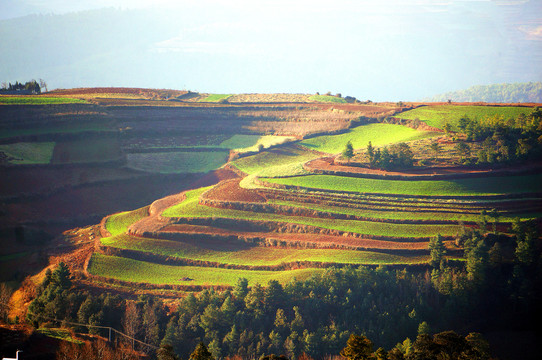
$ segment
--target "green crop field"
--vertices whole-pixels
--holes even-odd
[[[208,172],[217,169],[227,162],[228,151],[212,151],[190,152],[177,151],[179,152],[136,153],[127,155],[128,166],[134,169],[154,173],[199,173]]]
[[[261,145],[266,148],[277,145],[282,144],[288,141],[294,140],[295,138],[290,136],[258,135],[249,135],[237,134],[222,142],[219,146],[225,148],[234,150],[241,153],[246,152],[255,152],[259,150],[259,146]]]
[[[246,157],[233,161],[232,164],[240,170],[249,174],[258,174],[261,176],[276,176],[293,175],[303,173],[302,164],[307,161],[317,158],[318,154],[295,147],[289,146],[284,146],[279,149],[275,149]]]
[[[64,97],[50,97],[38,95],[33,96],[31,95],[20,95],[18,96],[0,96],[0,104],[11,105],[38,105],[61,104],[67,104],[88,103],[87,101],[79,99]]]
[[[155,284],[201,285],[223,285],[234,286],[239,278],[246,278],[252,286],[257,283],[265,284],[272,280],[276,280],[284,284],[294,279],[303,280],[318,272],[322,272],[322,269],[303,269],[283,271],[257,271],[202,267],[164,265],[118,257],[93,253],[88,269],[90,274],[126,281]]]
[[[226,99],[232,96],[232,94],[210,94],[210,95],[203,99],[199,100],[201,102],[218,102],[223,99]]]
[[[239,242],[239,249],[222,250],[205,248],[177,241],[144,238],[125,235],[121,235],[101,240],[103,244],[112,247],[139,251],[186,259],[209,261],[225,264],[259,266],[264,265],[276,265],[298,261],[305,261],[329,263],[356,264],[401,264],[424,263],[428,261],[428,256],[407,257],[367,251],[325,249],[314,249],[276,248],[255,246],[251,247],[247,244]]]
[[[457,130],[457,123],[459,119],[465,115],[472,119],[481,119],[485,117],[498,116],[503,116],[505,119],[517,117],[520,113],[527,114],[533,110],[527,107],[475,106],[449,105],[431,105],[424,106],[395,115],[396,117],[406,119],[419,119],[431,126],[443,129],[445,124],[448,123]]]
[[[340,103],[346,103],[346,100],[340,97],[333,96],[329,95],[312,95],[314,96],[310,96],[309,99],[311,101],[323,102]]]
[[[267,178],[266,181],[273,183],[336,191],[347,191],[363,193],[374,193],[408,195],[447,196],[475,196],[540,192],[540,185],[542,181],[542,174],[537,175],[496,177],[433,181],[411,181],[368,179],[327,175],[314,175],[285,178]]]
[[[423,237],[440,235],[456,235],[461,227],[454,225],[426,225],[422,226],[405,224],[382,223],[367,221],[324,219],[310,217],[292,216],[279,214],[261,213],[237,210],[213,208],[198,204],[198,196],[208,188],[194,190],[186,193],[186,200],[165,210],[162,215],[165,217],[221,217],[233,219],[255,220],[256,221],[260,220],[293,223],[362,234],[377,236],[414,237]]]
[[[342,207],[309,203],[275,200],[269,200],[270,203],[314,210],[339,214],[351,215],[376,219],[409,220],[421,220],[428,221],[432,220],[463,221],[477,222],[481,220],[481,215],[476,213],[459,213],[462,208],[455,208],[456,213],[448,212],[438,212],[439,205],[435,205],[435,212],[418,212],[406,206],[402,207],[398,206],[396,210],[391,209],[384,211],[361,209],[346,206]],[[528,220],[540,216],[541,214],[536,213],[534,214],[517,214],[517,216],[502,216],[499,219],[500,222],[513,222],[517,217],[523,220]],[[408,206],[426,206],[413,204]]]
[[[113,236],[125,233],[130,225],[147,216],[148,216],[148,211],[149,205],[132,211],[128,211],[112,215],[108,218],[105,224],[106,229],[110,232],[112,236]]]
[[[373,146],[381,146],[401,142],[416,140],[431,137],[440,134],[434,132],[420,131],[400,125],[378,123],[359,126],[349,130],[345,133],[337,135],[329,135],[319,136],[302,141],[300,144],[314,150],[334,154],[339,153],[343,151],[347,142],[350,141],[355,149],[365,149],[370,140]]]
[[[0,152],[2,152],[8,156],[8,162],[12,164],[49,164],[53,155],[53,150],[55,146],[55,142],[22,142],[19,143],[0,145]]]

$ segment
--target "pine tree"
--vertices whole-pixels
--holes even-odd
[[[351,334],[347,342],[346,346],[340,353],[341,356],[349,360],[359,360],[370,359],[373,351],[373,343],[366,337],[362,335]]]
[[[196,347],[194,351],[190,356],[189,360],[215,360],[214,358],[207,348],[203,342],[200,342]]]
[[[351,141],[348,141],[342,153],[343,157],[345,157],[348,161],[348,163],[353,156],[354,156],[353,147]]]

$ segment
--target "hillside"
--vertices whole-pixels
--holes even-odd
[[[430,102],[444,102],[450,100],[454,102],[476,102],[499,103],[538,103],[542,102],[542,82],[530,82],[528,83],[510,83],[486,85],[481,85],[473,86],[467,89],[448,92],[423,99],[423,101]]]
[[[490,332],[513,322],[518,329],[530,329],[523,315],[536,299],[523,291],[536,292],[542,193],[540,110],[534,107],[439,104],[373,104],[325,102],[299,102],[299,95],[213,95],[150,89],[98,88],[57,91],[43,96],[78,99],[85,102],[0,106],[2,169],[2,231],[5,245],[0,259],[5,280],[25,280],[12,297],[10,317],[25,317],[35,325],[67,321],[129,329],[124,319],[133,311],[143,313],[132,335],[157,348],[166,337],[179,354],[187,355],[204,338],[215,357],[237,354],[244,357],[275,353],[318,356],[338,353],[349,332],[362,331],[387,349],[413,334],[426,320],[439,331],[451,328]],[[494,317],[496,310],[516,305],[518,314]],[[517,282],[519,270],[533,282]],[[312,316],[317,311],[326,311],[330,318]]]

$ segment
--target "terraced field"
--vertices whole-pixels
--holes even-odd
[[[449,123],[453,128],[457,129],[457,123],[461,117],[466,116],[472,119],[481,119],[485,117],[501,116],[505,119],[514,118],[521,114],[529,114],[532,109],[528,107],[500,106],[480,106],[448,105],[430,105],[420,107],[397,115],[397,118],[413,120],[418,119],[426,123],[431,126],[443,129],[445,124]]]
[[[404,126],[398,125],[379,123],[363,125],[349,130],[342,134],[336,135],[329,135],[319,136],[302,141],[299,145],[322,152],[334,154],[340,153],[344,149],[345,145],[349,140],[352,144],[354,149],[365,149],[370,140],[373,146],[381,146],[393,143],[409,141],[432,137],[440,134],[439,133],[424,131],[418,131]]]
[[[448,260],[463,261],[463,248],[456,244],[455,238],[469,229],[479,229],[482,223],[487,223],[481,230],[508,233],[514,220],[542,217],[541,173],[514,175],[491,170],[454,177],[454,173],[447,173],[445,180],[418,179],[407,176],[394,175],[397,179],[389,180],[385,171],[368,176],[358,169],[341,164],[342,175],[319,173],[305,163],[319,158],[332,162],[330,154],[340,153],[347,141],[351,141],[355,148],[363,149],[369,140],[376,146],[433,137],[436,133],[388,124],[370,124],[356,127],[340,134],[319,136],[294,143],[284,144],[233,160],[227,166],[239,175],[214,185],[187,191],[179,195],[158,200],[148,207],[111,216],[103,222],[105,237],[97,240],[96,250],[89,263],[88,272],[102,281],[120,281],[161,288],[172,284],[188,289],[192,286],[232,286],[240,276],[247,278],[251,284],[264,283],[271,279],[287,282],[294,278],[301,279],[326,267],[341,266],[381,266],[428,268],[430,260],[429,240],[439,235],[443,237]],[[244,149],[264,143],[264,138],[251,135],[237,135],[220,141],[223,147]],[[498,210],[498,216],[492,218],[481,213],[493,209]]]

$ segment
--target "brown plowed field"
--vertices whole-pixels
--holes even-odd
[[[242,188],[238,185],[241,180],[240,178],[224,181],[223,181],[216,186],[211,189],[204,194],[204,196],[212,200],[232,201],[247,202],[257,202],[259,203],[266,202],[266,199],[255,191]]]

